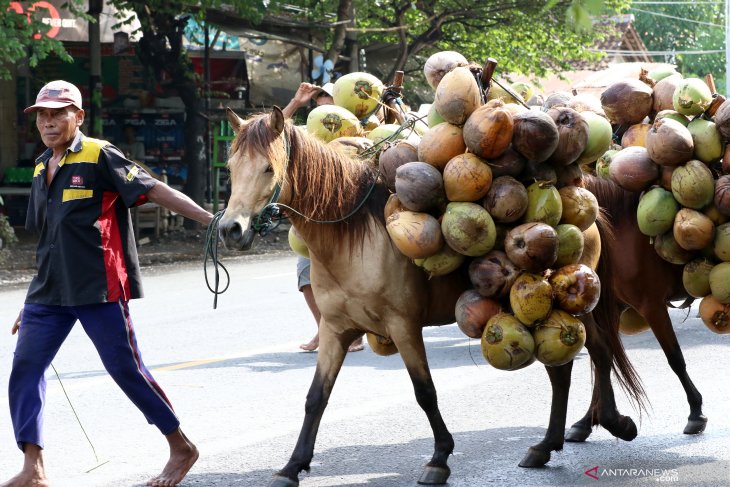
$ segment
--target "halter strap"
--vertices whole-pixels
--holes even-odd
[[[266,235],[281,223],[282,218],[278,202],[282,189],[281,184],[277,182],[273,192],[266,204],[256,218],[252,225],[252,229],[262,237]],[[291,155],[291,143],[285,126],[283,131],[284,145],[286,156],[286,167],[289,163]],[[274,218],[278,219],[274,225]]]

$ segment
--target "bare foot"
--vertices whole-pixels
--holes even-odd
[[[348,352],[354,352],[361,351],[364,349],[363,340],[362,335],[361,337],[357,339],[349,345]]]
[[[308,343],[300,345],[301,350],[311,352],[317,350],[319,341],[318,333]]]
[[[147,485],[154,487],[172,487],[179,484],[197,460],[199,456],[198,449],[187,438],[179,428],[177,431],[167,436],[168,441],[170,444],[170,457],[161,474],[147,482]]]
[[[29,471],[22,470],[18,475],[1,484],[0,487],[50,487],[50,484],[43,472]]]

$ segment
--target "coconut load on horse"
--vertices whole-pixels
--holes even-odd
[[[232,194],[219,228],[227,246],[244,250],[251,246],[259,225],[253,225],[275,194],[312,258],[312,284],[322,314],[320,352],[315,377],[307,399],[304,425],[290,462],[277,475],[271,485],[297,485],[298,472],[309,469],[319,422],[350,342],[364,331],[392,342],[402,357],[414,384],[417,400],[426,413],[435,435],[435,452],[419,482],[437,484],[445,482],[450,472],[446,462],[454,443],[439,413],[435,390],[428,368],[421,332],[423,326],[454,323],[458,310],[456,304],[465,295],[494,301],[492,316],[472,324],[471,333],[481,334],[486,360],[505,369],[517,369],[537,359],[545,362],[554,390],[550,425],[545,440],[530,449],[521,466],[544,466],[553,451],[562,447],[572,359],[585,341],[596,367],[603,409],[596,420],[616,435],[629,440],[637,434],[633,421],[617,413],[610,386],[610,368],[615,367],[631,394],[640,401],[641,388],[620,344],[616,323],[603,314],[612,308],[596,304],[600,281],[594,270],[602,250],[590,197],[579,198],[572,217],[583,242],[573,232],[556,232],[563,217],[563,196],[555,185],[567,188],[580,180],[580,169],[574,161],[600,151],[589,137],[563,136],[555,120],[495,102],[487,108],[500,111],[501,120],[512,119],[513,143],[482,165],[505,176],[537,182],[531,191],[522,186],[527,198],[517,217],[505,210],[496,225],[487,208],[471,201],[447,201],[446,189],[429,212],[405,208],[402,200],[394,203],[381,153],[380,167],[347,156],[285,121],[279,110],[243,121],[230,111],[229,119],[237,134],[229,156]],[[427,131],[415,150],[417,160],[405,160],[395,169],[394,188],[399,196],[404,166],[417,161],[435,168],[440,178],[452,159],[467,160],[465,149],[434,165],[419,145],[436,127],[453,140],[455,131],[467,145],[460,125],[442,121]],[[442,238],[441,246],[405,235],[399,247],[394,220],[410,214],[418,224],[411,226],[414,237],[421,232],[421,221],[429,221],[434,239]],[[469,273],[472,264],[492,251],[483,266],[517,266],[499,285],[479,278],[479,264]],[[563,289],[563,299],[542,300],[533,307],[524,289],[546,289]],[[463,263],[447,273],[452,264],[426,266],[426,262],[448,246]],[[581,117],[566,110],[556,110],[556,118],[584,129]],[[421,165],[408,174],[429,174],[436,189],[448,187],[432,171]],[[559,252],[560,239],[582,243],[582,252]],[[559,256],[572,271],[556,272],[552,285],[547,277]],[[470,67],[471,79],[486,98],[481,70]],[[335,130],[344,125],[330,114],[322,116],[323,124]],[[566,153],[558,163],[546,162],[560,145]],[[473,193],[473,189],[457,183],[448,194]],[[452,212],[439,223],[435,215],[451,206]],[[472,103],[472,113],[488,105],[481,99]],[[405,253],[423,248],[431,249],[415,258]],[[485,307],[472,306],[460,315],[468,316]],[[497,289],[489,298],[478,293],[484,288]],[[495,215],[503,196],[492,199]],[[478,235],[475,243],[459,233]],[[411,192],[416,205],[422,202],[416,192]],[[518,221],[528,213],[535,221]],[[454,231],[445,227],[455,218]],[[453,107],[441,110],[454,115]],[[495,132],[487,127],[485,138]],[[487,173],[478,165],[477,174]]]

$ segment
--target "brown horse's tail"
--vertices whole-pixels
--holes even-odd
[[[628,358],[619,334],[619,325],[621,308],[620,303],[613,289],[613,269],[620,263],[612,261],[612,254],[608,249],[610,245],[615,245],[615,237],[612,224],[602,213],[596,221],[601,239],[601,250],[599,264],[597,270],[601,283],[601,298],[592,313],[597,324],[599,340],[607,344],[612,352],[612,368],[622,388],[627,394],[639,413],[643,410],[647,410],[647,396],[638,374]]]

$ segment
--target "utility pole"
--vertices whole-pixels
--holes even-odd
[[[89,36],[90,60],[89,90],[90,98],[90,103],[88,108],[89,120],[89,135],[99,139],[102,135],[102,119],[101,115],[102,99],[101,58],[101,47],[99,17],[103,7],[103,0],[90,0],[88,14],[93,18],[93,22],[89,22],[88,30]]]
[[[726,96],[730,98],[730,0],[725,0],[725,41],[726,63],[726,67],[725,86]]]

